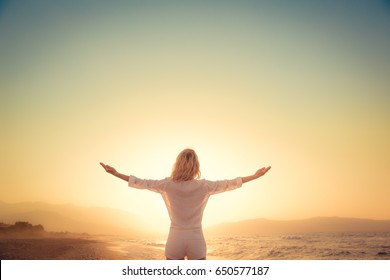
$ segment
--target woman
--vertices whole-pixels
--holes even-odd
[[[193,149],[185,149],[179,154],[173,167],[171,177],[160,180],[144,180],[131,175],[130,176],[119,173],[113,167],[100,163],[107,172],[117,177],[126,181],[130,187],[141,189],[147,189],[161,194],[165,203],[170,217],[171,223],[169,234],[165,250],[165,255],[168,260],[183,260],[185,257],[190,260],[202,260],[206,259],[206,245],[202,230],[202,218],[204,210],[210,195],[232,190],[241,187],[242,184],[258,178],[264,175],[271,167],[261,168],[252,175],[229,180],[211,181],[200,179],[200,167],[197,155]]]

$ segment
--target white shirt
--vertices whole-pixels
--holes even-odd
[[[182,229],[197,229],[201,228],[203,212],[207,203],[208,199],[210,195],[232,190],[242,186],[242,179],[241,177],[231,180],[208,181],[204,179],[200,180],[193,180],[177,182],[173,181],[171,178],[167,178],[160,180],[152,180],[140,179],[134,176],[129,176],[128,186],[140,189],[145,189],[156,192],[161,194],[167,207],[171,222],[171,228]]]

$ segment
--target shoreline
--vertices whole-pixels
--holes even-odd
[[[266,260],[386,260],[390,260],[390,252],[389,233],[362,235],[357,234],[321,235],[311,235],[293,236],[289,239],[282,236],[267,236],[257,237],[239,236],[226,238],[220,237],[207,240],[209,249],[206,260]],[[152,240],[144,238],[135,238],[127,236],[73,234],[68,233],[64,234],[50,234],[41,236],[35,235],[0,235],[0,260],[7,260],[165,260],[164,248],[166,242],[159,238]]]

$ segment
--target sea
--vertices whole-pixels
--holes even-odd
[[[212,259],[243,260],[390,260],[390,232],[343,232],[341,233],[310,233],[291,235],[274,234],[268,235],[217,236],[206,237],[207,249],[207,258]],[[165,242],[164,238],[152,238],[148,239],[131,240],[131,242],[141,244],[146,248],[164,250]]]

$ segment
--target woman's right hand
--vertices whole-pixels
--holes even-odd
[[[254,175],[252,175],[256,178],[258,178],[262,176],[269,171],[271,167],[269,165],[268,167],[264,167],[256,171]]]
[[[242,182],[245,183],[256,179],[262,176],[268,172],[269,171],[271,167],[269,165],[268,167],[264,167],[258,170],[252,175],[244,177],[240,177],[242,178]]]

